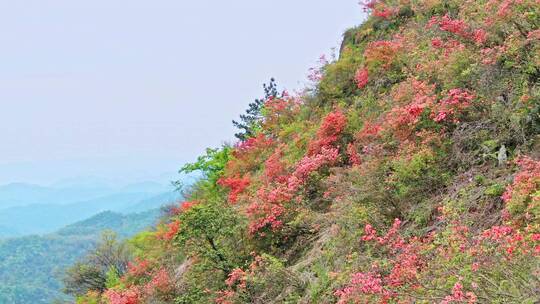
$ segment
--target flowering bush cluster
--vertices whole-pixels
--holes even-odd
[[[141,303],[140,295],[140,291],[135,287],[122,291],[117,291],[113,289],[110,289],[105,292],[105,298],[112,304],[137,304]]]
[[[129,274],[131,281],[135,278],[142,281],[137,284],[133,284],[129,287],[125,289],[108,289],[104,295],[110,304],[137,304],[144,303],[152,297],[157,297],[163,299],[168,299],[170,294],[173,290],[173,286],[168,272],[163,268],[151,273],[144,275],[138,273],[136,277],[134,273]]]
[[[238,177],[229,177],[218,180],[218,184],[224,187],[226,187],[230,189],[229,196],[229,202],[232,203],[236,203],[238,199],[238,195],[239,195],[249,186],[250,182],[250,177],[246,176],[242,178]]]
[[[427,25],[429,29],[430,28],[436,25],[443,31],[451,33],[460,37],[474,41],[477,45],[482,45],[486,42],[487,38],[487,34],[485,30],[480,28],[480,29],[473,30],[467,25],[465,21],[457,19],[452,19],[447,15],[442,16],[444,17],[433,16]]]
[[[340,110],[329,113],[324,119],[316,135],[316,139],[310,143],[308,150],[308,154],[312,155],[319,154],[323,148],[328,147],[334,145],[338,141],[344,130],[346,126],[347,122],[347,118]]]
[[[135,304],[146,303],[153,300],[160,300],[165,301],[170,300],[174,290],[174,285],[169,272],[165,267],[159,265],[158,261],[140,258],[138,256],[135,260],[129,263],[127,268],[127,272],[121,277],[116,286],[111,286],[103,295],[104,299],[111,304]]]
[[[390,259],[384,265],[372,264],[369,272],[365,273],[356,273],[351,276],[351,280],[346,288],[335,291],[339,299],[339,303],[347,303],[360,301],[374,303],[386,303],[391,300],[396,300],[408,297],[403,295],[402,291],[418,286],[418,275],[425,263],[421,252],[424,247],[423,242],[416,238],[405,240],[400,234],[401,221],[396,218],[391,228],[384,235],[379,236],[373,226],[369,224],[365,225],[364,234],[361,239],[363,242],[374,243],[375,247],[383,253]]]
[[[147,260],[142,260],[138,258],[137,258],[132,262],[128,263],[128,269],[127,276],[136,277],[147,275],[151,269],[150,266],[150,262]]]
[[[459,218],[452,219],[446,211],[441,210],[442,214],[438,217],[439,221],[448,223],[447,229],[436,233],[429,233],[420,239],[415,237],[405,239],[400,234],[401,221],[396,219],[388,231],[383,235],[378,234],[376,229],[370,224],[366,224],[360,241],[375,244],[374,261],[367,271],[352,274],[349,282],[344,288],[338,289],[335,293],[341,303],[367,302],[372,303],[386,303],[394,301],[409,301],[420,298],[433,302],[446,303],[477,303],[480,297],[497,296],[497,286],[492,282],[500,272],[505,274],[507,279],[524,290],[535,284],[534,281],[520,281],[515,274],[515,265],[527,265],[540,257],[540,235],[536,221],[523,224],[516,221],[510,222],[506,225],[496,225],[484,230],[475,236],[468,226],[461,223]],[[503,195],[503,199],[507,204],[516,198],[520,203],[524,199],[531,203],[531,195],[539,190],[539,162],[528,158],[521,158],[516,161],[520,170]],[[429,289],[434,275],[441,275],[438,271],[450,276],[463,273],[466,260],[469,270],[467,280],[460,276],[447,295]],[[384,263],[376,262],[381,253],[385,258]],[[472,290],[464,291],[464,279],[468,286],[472,286]],[[437,271],[440,263],[449,263]],[[527,214],[524,209],[518,214]],[[499,296],[515,297],[508,294]],[[460,261],[457,265],[452,261]],[[529,267],[535,268],[534,263]]]
[[[339,149],[323,146],[318,154],[310,156],[306,156],[299,161],[293,172],[284,179],[284,182],[269,186],[260,188],[257,192],[258,197],[248,206],[247,213],[251,220],[249,231],[253,234],[266,227],[271,227],[273,231],[282,228],[283,222],[280,218],[286,210],[284,206],[289,203],[294,199],[298,200],[302,198],[296,194],[307,181],[311,173],[320,169],[321,167],[334,164],[337,160],[339,156]],[[294,209],[288,211],[292,213]]]
[[[452,293],[451,294],[446,296],[443,301],[439,302],[442,304],[459,303],[465,303],[472,304],[477,303],[477,296],[472,292],[464,292],[463,290],[463,286],[461,283],[457,282],[452,289]]]
[[[365,68],[361,68],[356,72],[355,79],[355,83],[356,83],[358,88],[361,89],[365,87],[368,83],[369,79],[369,71]]]
[[[389,19],[397,14],[399,10],[397,7],[393,7],[389,5],[384,1],[376,0],[367,0],[359,3],[364,7],[365,12],[366,11],[371,11],[371,14],[374,16],[385,19]]]
[[[398,53],[402,50],[403,45],[402,36],[397,36],[392,40],[382,40],[369,43],[364,53],[364,55],[367,65],[373,69],[381,65],[384,69],[386,69],[391,66]]]
[[[440,122],[449,120],[451,119],[455,123],[459,122],[456,116],[458,114],[471,105],[471,102],[475,97],[467,91],[458,88],[450,90],[447,97],[434,107],[431,114],[432,119],[436,122]]]
[[[170,241],[171,240],[174,238],[180,229],[180,224],[181,224],[180,220],[177,219],[167,224],[167,228],[162,235],[158,235],[158,238],[162,238],[162,239]]]
[[[285,165],[282,160],[283,152],[282,147],[277,147],[275,150],[268,158],[265,162],[265,172],[264,172],[267,182],[275,182],[282,183],[286,181],[286,174]]]

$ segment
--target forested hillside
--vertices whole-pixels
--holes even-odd
[[[484,0],[474,1],[442,0],[374,0],[362,5],[370,17],[358,27],[346,31],[339,57],[325,62],[309,76],[314,83],[301,93],[291,94],[280,90],[274,81],[265,86],[265,98],[255,101],[234,125],[239,126],[238,143],[206,151],[197,161],[182,168],[182,172],[202,171],[203,177],[187,192],[187,201],[169,211],[155,231],[142,234],[132,240],[134,258],[124,267],[91,261],[70,272],[71,282],[94,282],[70,287],[80,303],[136,304],[141,303],[529,303],[540,303],[540,2],[536,0]],[[280,22],[278,17],[264,22]]]
[[[64,227],[55,233],[42,236],[30,236],[0,240],[0,303],[21,304],[25,303],[40,304],[47,304],[55,300],[70,299],[63,294],[63,287],[62,280],[67,267],[83,257],[87,251],[93,250],[101,235],[104,230],[115,231],[119,240],[132,236],[154,225],[160,214],[159,208],[141,213],[124,215],[108,211],[96,215],[86,220]]]

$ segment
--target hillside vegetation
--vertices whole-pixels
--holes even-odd
[[[128,238],[150,227],[155,224],[160,214],[159,208],[141,213],[124,215],[108,211],[96,215],[86,220],[69,225],[54,233],[42,236],[30,236],[0,240],[0,303],[21,304],[31,303],[36,304],[50,304],[53,300],[70,299],[63,294],[62,280],[66,268],[83,257],[88,250],[93,250],[103,230],[115,231],[119,238]]]
[[[370,16],[363,24],[346,32],[339,58],[325,62],[309,76],[315,84],[296,96],[278,91],[274,81],[265,87],[266,97],[253,103],[237,124],[240,130],[238,144],[209,150],[194,163],[183,167],[182,172],[201,171],[205,176],[191,188],[183,205],[171,209],[155,232],[142,234],[132,239],[135,257],[124,271],[110,274],[106,283],[77,291],[78,303],[134,304],[139,303],[539,303],[540,299],[540,1],[536,0],[481,0],[477,1],[435,0],[379,0],[364,4]]]

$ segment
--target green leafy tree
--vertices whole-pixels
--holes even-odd
[[[225,166],[228,161],[230,157],[230,152],[231,148],[226,146],[220,149],[214,149],[210,148],[206,149],[206,154],[198,157],[196,162],[186,164],[180,169],[179,173],[187,174],[199,171],[202,173],[205,179],[214,184],[224,172]],[[181,186],[180,182],[175,182],[176,186]]]
[[[239,233],[238,226],[239,220],[235,212],[228,206],[215,202],[206,202],[194,206],[180,215],[181,227],[175,239],[180,248],[184,248],[187,252],[194,253],[199,257],[205,258],[211,268],[222,270],[226,276],[235,266],[235,262],[243,255],[238,252],[239,244],[235,236]]]

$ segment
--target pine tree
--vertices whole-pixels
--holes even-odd
[[[255,101],[249,104],[246,114],[240,114],[240,121],[233,120],[232,122],[234,126],[241,130],[241,131],[235,134],[235,137],[242,141],[244,141],[251,137],[255,136],[255,133],[258,128],[261,121],[262,117],[261,111],[266,101],[271,99],[278,98],[283,98],[284,92],[279,93],[276,82],[274,78],[271,78],[269,84],[263,84],[263,87],[265,95],[263,99],[255,99]]]

